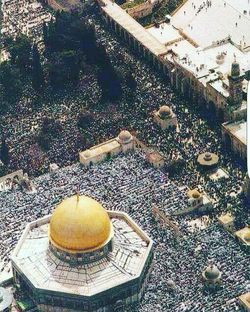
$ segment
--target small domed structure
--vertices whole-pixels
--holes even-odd
[[[159,114],[160,118],[165,119],[169,117],[169,115],[170,117],[172,112],[169,106],[165,105],[164,105],[162,106],[161,106],[159,110]]]
[[[202,273],[202,275],[204,282],[206,286],[206,287],[211,288],[216,288],[221,282],[221,273],[215,264],[210,264]]]
[[[196,189],[192,189],[194,190],[189,190],[187,193],[188,198],[188,202],[189,206],[195,209],[196,208],[198,208],[202,206],[203,204],[203,195]]]
[[[224,63],[225,55],[224,53],[218,53],[216,57],[216,63],[220,65]]]
[[[166,282],[167,287],[171,290],[173,290],[177,287],[176,286],[173,280],[172,279],[168,279]]]
[[[79,253],[100,248],[110,240],[111,230],[112,225],[108,214],[104,208],[95,200],[86,196],[75,195],[66,199],[60,204],[56,208],[53,213],[50,222],[50,241],[57,249],[65,251],[69,253]]]
[[[207,161],[209,161],[213,158],[212,157],[211,153],[207,152],[206,152],[204,156],[204,160]]]
[[[119,139],[120,143],[125,144],[123,143],[128,143],[132,140],[132,136],[130,132],[126,130],[122,130],[118,136],[118,141]]]
[[[162,130],[169,129],[176,129],[177,125],[177,118],[175,114],[173,112],[171,108],[167,105],[164,105],[160,107],[158,111],[155,111],[153,112],[154,120],[162,129]]]
[[[212,167],[217,165],[219,160],[219,156],[214,153],[206,152],[201,154],[200,154],[197,159],[197,161],[201,166],[206,167]]]
[[[200,198],[201,195],[200,192],[195,189],[195,190],[190,191],[191,198],[192,197],[196,199]]]
[[[208,266],[204,272],[204,274],[207,279],[212,281],[213,280],[217,280],[220,276],[221,274],[217,267],[215,265],[212,265]]]

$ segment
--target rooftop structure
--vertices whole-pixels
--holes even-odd
[[[250,3],[246,0],[241,0],[237,2],[236,0],[219,0],[207,2],[202,2],[199,0],[193,0],[191,1],[187,1],[179,8],[172,17],[171,22],[174,27],[182,31],[183,35],[193,40],[198,46],[205,47],[211,45],[217,41],[222,40],[229,36],[235,45],[239,46],[243,49],[247,49],[250,45],[250,35],[246,31],[250,26],[250,19],[248,13],[250,9]]]
[[[198,102],[204,102],[207,108],[214,111],[218,118],[223,121],[233,119],[246,118],[246,90],[244,86],[250,70],[250,37],[247,31],[250,24],[249,14],[250,5],[246,0],[242,0],[240,5],[234,0],[225,0],[212,1],[188,0],[182,3],[169,19],[169,22],[163,22],[145,29],[128,14],[110,0],[103,0],[101,3],[102,9],[111,27],[131,45],[168,76],[173,86],[186,97]],[[236,64],[239,77],[230,75],[236,70]]]
[[[246,146],[247,142],[246,133],[247,135],[247,122],[245,121],[240,121],[236,122],[232,122],[226,123],[223,125],[223,127],[228,134],[234,137],[237,141]]]
[[[235,218],[230,214],[232,213],[225,213],[227,214],[223,214],[217,219],[222,223],[220,224],[227,225],[229,223],[233,222]]]
[[[250,292],[244,294],[240,296],[239,295],[239,299],[240,303],[244,309],[248,312],[250,311]]]
[[[149,163],[150,163],[156,168],[162,168],[164,166],[165,162],[165,160],[163,156],[158,152],[149,152],[147,155],[147,159]]]
[[[0,287],[0,311],[2,312],[6,312],[11,311],[11,307],[13,299],[13,297],[12,293],[8,290],[4,288]]]
[[[242,229],[237,231],[236,233],[235,231],[235,235],[245,246],[250,247],[250,227],[246,227]]]
[[[207,152],[199,155],[197,159],[198,162],[201,166],[206,167],[208,168],[213,167],[218,164],[219,159],[218,155],[217,155],[213,153]]]
[[[126,130],[122,130],[118,136],[118,137],[112,139],[92,147],[89,149],[79,153],[80,162],[85,166],[89,166],[95,164],[113,156],[114,156],[122,152],[126,152],[134,149],[134,138],[130,133],[130,132]]]
[[[118,24],[122,26],[122,28],[133,36],[136,40],[150,51],[156,56],[167,52],[167,48],[157,40],[149,33],[145,31],[143,27],[138,23],[118,5],[114,2],[107,0],[101,0],[103,7],[103,11]]]
[[[246,161],[247,157],[247,122],[244,120],[239,120],[241,121],[223,123],[222,128],[222,136],[225,146],[234,152],[235,154],[241,156],[239,157],[245,161]]]
[[[160,107],[158,111],[154,111],[153,114],[155,122],[159,125],[162,129],[163,130],[171,128],[176,128],[177,126],[177,118],[175,114],[173,112],[171,108],[167,105],[164,105]]]
[[[28,224],[12,255],[12,262],[15,283],[20,286],[23,291],[29,291],[33,299],[42,311],[56,311],[70,307],[70,311],[91,311],[101,309],[112,309],[121,301],[124,305],[136,302],[142,297],[146,277],[152,257],[152,241],[132,220],[126,213],[107,211],[95,200],[87,196],[76,195],[66,199],[58,205],[51,216],[46,216]]]

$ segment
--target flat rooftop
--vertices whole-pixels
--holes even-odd
[[[144,236],[140,235],[134,224],[129,222],[123,214],[112,215],[111,212],[111,220],[113,224],[114,232],[114,249],[107,257],[95,262],[74,267],[67,263],[58,259],[49,249],[49,239],[48,237],[50,216],[44,220],[40,218],[41,222],[34,222],[30,224],[21,239],[13,255],[13,260],[15,264],[28,279],[37,288],[87,296],[93,295],[114,287],[118,285],[129,281],[140,275],[150,250],[152,246],[152,242]]]
[[[101,0],[106,5],[101,7],[103,11],[107,13],[114,20],[132,35],[138,41],[149,50],[156,56],[167,52],[167,48],[160,42],[153,37],[150,33],[146,31],[142,25],[141,25],[124,10],[118,5],[116,3],[109,0]]]
[[[174,41],[182,39],[182,37],[177,29],[174,28],[171,24],[167,23],[163,23],[158,26],[160,27],[152,26],[148,28],[147,27],[147,31],[157,39],[160,43],[164,44],[168,44]]]
[[[83,156],[86,158],[91,158],[98,157],[103,154],[111,152],[116,149],[120,147],[120,143],[115,138],[113,139],[108,141],[101,144],[99,144],[89,149],[79,153]]]
[[[231,71],[231,66],[235,58],[240,64],[241,72],[243,73],[250,69],[250,52],[243,53],[239,49],[229,42],[227,42],[219,46],[212,47],[208,49],[195,48],[193,45],[186,40],[178,41],[168,46],[177,56],[176,61],[183,67],[190,72],[199,79],[207,75],[211,78],[212,76],[210,71],[212,70],[223,75],[226,78]],[[216,59],[219,54],[223,54],[223,60],[222,64],[218,64]]]
[[[245,145],[247,144],[247,137],[246,139],[247,133],[247,122],[245,121],[241,121],[232,123],[225,124],[222,126],[236,138]]]
[[[242,48],[246,48],[250,46],[250,34],[248,30],[250,27],[250,17],[249,13],[250,9],[250,3],[246,0],[242,0],[238,1],[234,0],[211,0],[211,6],[208,5],[208,1],[194,0],[187,0],[173,16],[171,20],[173,26],[182,31],[185,35],[193,40],[199,47],[207,47],[218,40],[222,40],[229,36],[231,36],[233,42],[238,45],[242,45]],[[245,10],[247,14],[243,14]]]

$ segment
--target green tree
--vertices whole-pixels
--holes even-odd
[[[28,37],[24,35],[20,35],[15,39],[11,40],[11,42],[8,48],[8,50],[10,54],[10,59],[11,63],[16,65],[21,71],[22,72],[29,70],[31,66],[32,61],[31,58],[31,51],[32,49],[30,41]]]
[[[44,77],[43,70],[41,65],[40,56],[37,46],[35,43],[32,49],[32,85],[34,89],[35,90],[39,92],[43,86],[44,84]]]
[[[48,40],[48,27],[46,23],[44,21],[43,23],[43,37],[45,45],[47,44]]]
[[[120,100],[122,96],[122,87],[120,78],[118,76],[112,66],[106,66],[106,67],[98,69],[97,74],[98,84],[102,91],[102,96],[103,100],[107,100],[116,101]]]
[[[88,128],[91,124],[93,121],[93,117],[91,113],[89,112],[83,112],[79,114],[78,119],[78,126],[79,128],[88,129]]]
[[[5,61],[0,64],[0,86],[1,92],[3,95],[4,100],[8,101],[8,103],[12,101],[15,101],[19,99],[22,93],[23,87],[22,81],[19,69],[14,65],[11,65],[10,62]]]
[[[3,137],[2,139],[1,148],[0,152],[1,160],[5,166],[8,166],[10,160],[9,149],[8,145],[7,144],[5,139]]]
[[[80,63],[81,61],[77,52],[75,51],[70,50],[68,51],[58,52],[53,54],[50,59],[48,66],[48,70],[50,82],[51,86],[55,88],[62,88],[70,82],[76,84],[79,82],[80,67]]]

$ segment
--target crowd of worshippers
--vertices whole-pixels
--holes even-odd
[[[17,112],[1,118],[1,129],[5,136],[10,149],[10,166],[13,170],[22,169],[30,176],[48,172],[50,163],[56,163],[61,167],[70,165],[78,160],[78,152],[97,144],[117,136],[122,128],[130,131],[140,140],[153,149],[159,151],[170,161],[179,157],[183,159],[186,164],[178,175],[172,178],[177,187],[186,185],[191,189],[199,186],[201,191],[205,190],[211,199],[215,201],[214,207],[223,206],[227,211],[227,204],[233,199],[233,206],[242,205],[241,198],[230,196],[240,192],[245,174],[243,170],[233,161],[228,152],[224,150],[218,129],[212,129],[205,119],[199,116],[186,101],[176,95],[163,77],[158,74],[149,66],[136,56],[130,53],[128,48],[123,45],[110,33],[103,26],[99,20],[92,18],[95,25],[97,40],[104,45],[114,65],[118,68],[126,64],[132,68],[137,83],[137,87],[132,100],[127,101],[125,96],[119,103],[110,103],[108,109],[99,106],[100,92],[95,76],[90,74],[81,82],[79,89],[66,93],[58,93],[53,96],[47,97],[47,105],[43,105],[41,109],[32,110],[29,98],[23,99],[17,108]],[[220,157],[219,166],[225,168],[229,176],[227,180],[212,181],[205,175],[201,174],[196,162],[198,154],[206,151],[215,152]],[[49,151],[42,151],[35,139],[40,130],[42,122],[45,117],[50,117],[60,122],[62,130],[52,141]],[[169,105],[177,116],[178,122],[178,130],[161,130],[154,122],[152,112],[165,104]],[[86,129],[82,130],[78,127],[79,112],[86,109],[92,114],[93,119]],[[178,205],[182,205],[180,198]]]
[[[1,5],[2,15],[2,26],[1,33],[7,37],[14,37],[19,34],[24,34],[35,40],[36,42],[42,39],[43,30],[43,22],[48,23],[51,19],[51,15],[48,11],[43,8],[42,4],[34,0],[3,0]]]
[[[187,162],[194,160],[199,153],[209,150],[220,155],[221,162],[228,167],[232,167],[230,158],[225,155],[222,149],[221,140],[217,131],[211,130],[207,123],[188,108],[187,103],[175,95],[169,85],[149,66],[133,55],[105,29],[98,24],[98,20],[95,20],[97,40],[104,45],[116,69],[126,64],[132,68],[137,84],[133,99],[128,101],[124,98],[118,103],[110,103],[108,108],[97,106],[100,99],[100,91],[94,75],[88,74],[88,78],[81,82],[80,90],[48,96],[46,100],[46,105],[32,113],[30,99],[22,99],[18,106],[18,114],[9,115],[2,121],[1,126],[11,150],[10,168],[17,169],[21,168],[28,171],[29,175],[37,174],[47,171],[50,163],[56,163],[60,166],[69,165],[78,160],[78,152],[118,135],[121,129],[126,129],[136,133],[134,134],[147,145],[162,152],[169,160],[181,157]],[[63,130],[52,140],[50,149],[45,154],[38,148],[34,138],[39,132],[44,117],[50,117],[60,122]],[[178,121],[178,131],[170,130],[163,131],[154,122],[152,112],[165,104],[169,105],[177,115]],[[79,130],[78,123],[79,112],[86,109],[94,116],[92,121],[84,131]],[[42,159],[41,165],[37,169],[36,162]],[[33,163],[30,159],[34,159],[34,167]]]
[[[175,185],[170,182],[166,174],[152,167],[147,163],[145,154],[135,151],[125,155],[121,155],[87,169],[78,164],[62,168],[52,173],[41,176],[33,180],[37,191],[37,194],[26,194],[17,189],[10,192],[2,193],[0,199],[0,207],[5,207],[0,211],[1,225],[0,253],[3,263],[7,265],[10,253],[16,244],[26,224],[31,221],[51,213],[58,203],[67,197],[79,192],[92,197],[99,201],[107,209],[127,212],[149,235],[154,241],[154,259],[151,273],[142,303],[134,311],[151,311],[241,311],[235,298],[246,291],[249,286],[247,274],[249,265],[247,256],[242,250],[239,243],[219,226],[215,218],[206,229],[191,231],[189,225],[192,216],[183,216],[175,220],[178,224],[180,232],[178,238],[169,226],[164,228],[157,222],[152,213],[152,207],[166,202],[165,211],[171,214],[173,207],[167,205],[168,197],[172,205],[178,206],[178,195],[183,200]],[[222,273],[222,282],[218,290],[211,292],[205,289],[201,277],[201,273],[207,266],[209,262],[213,262]],[[175,192],[176,201],[173,201],[170,189]],[[128,311],[133,311],[134,307],[130,307]]]

